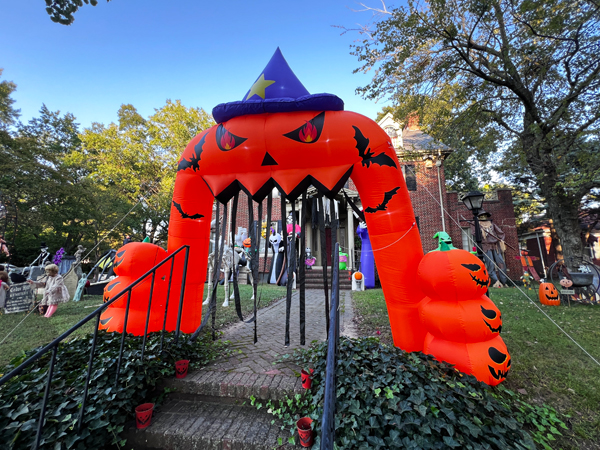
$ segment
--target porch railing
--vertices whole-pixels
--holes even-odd
[[[112,299],[105,303],[97,309],[36,353],[10,372],[0,378],[0,387],[19,374],[48,352],[52,352],[36,436],[32,449],[36,450],[39,448],[44,426],[47,404],[52,382],[54,368],[59,344],[67,338],[75,331],[94,319],[96,320],[94,333],[91,346],[83,397],[78,420],[77,429],[80,433],[85,412],[90,378],[94,361],[100,316],[106,308],[126,295],[127,302],[119,355],[115,380],[115,389],[118,385],[126,333],[132,290],[147,278],[152,276],[152,282],[149,295],[148,310],[142,344],[140,360],[143,360],[151,308],[153,291],[157,268],[158,269],[170,262],[170,275],[165,306],[165,317],[163,324],[160,347],[161,352],[163,347],[167,313],[171,289],[173,270],[176,256],[182,252],[185,252],[176,327],[174,342],[178,341],[180,334],[180,329],[185,286],[189,254],[189,246],[184,245],[155,266],[143,275]]]
[[[334,450],[335,432],[336,392],[336,374],[339,351],[339,330],[340,326],[339,321],[339,243],[336,243],[334,252],[332,278],[332,289],[330,311],[328,348],[326,362],[326,373],[324,397],[324,407],[321,430],[321,450]]]

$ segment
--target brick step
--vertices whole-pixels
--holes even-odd
[[[175,390],[169,398],[194,399],[199,401],[210,400],[225,401],[241,403],[247,400],[252,396],[259,399],[270,399],[275,400],[282,399],[286,396],[304,392],[299,378],[286,375],[272,374],[263,375],[252,373],[243,373],[212,371],[206,368],[189,374],[184,379],[171,378],[165,381],[164,386]]]
[[[127,440],[127,447],[136,450],[194,450],[198,449],[241,450],[265,450],[295,448],[288,443],[289,431],[280,429],[281,424],[277,420],[271,425],[274,416],[268,414],[263,407],[259,410],[254,407],[211,402],[198,402],[187,400],[169,398],[165,404],[157,408],[150,426],[142,431],[131,427],[123,435]],[[278,438],[282,439],[283,445],[277,446]]]

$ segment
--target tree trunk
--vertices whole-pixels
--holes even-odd
[[[548,205],[548,215],[553,219],[553,223],[560,241],[560,243],[557,249],[561,251],[566,264],[570,271],[578,269],[579,264],[579,258],[582,257],[584,249],[581,238],[581,231],[578,218],[579,202],[574,201],[575,199],[567,197],[567,198],[554,194],[545,195]]]
[[[579,209],[582,198],[576,194],[569,194],[559,183],[559,177],[552,156],[551,139],[544,135],[539,128],[535,126],[532,117],[526,113],[524,119],[524,131],[521,135],[521,143],[529,166],[536,177],[542,195],[546,200],[548,206],[546,215],[551,218],[560,242],[557,248],[557,254],[562,253],[565,263],[570,271],[578,268],[578,264],[573,258],[579,259],[583,254],[584,249],[581,238],[581,232],[579,222]]]

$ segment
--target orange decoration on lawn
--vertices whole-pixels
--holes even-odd
[[[540,283],[539,290],[539,299],[542,304],[552,306],[560,306],[560,297],[557,288],[552,283],[546,282],[542,282],[544,283]]]

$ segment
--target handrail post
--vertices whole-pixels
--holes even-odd
[[[121,365],[125,338],[127,333],[126,330],[129,312],[131,298],[132,290],[133,289],[129,288],[125,315],[122,334],[120,346],[120,349],[118,361],[116,373],[115,384],[115,388],[117,388],[120,373],[120,369]]]
[[[95,326],[90,355],[86,377],[86,380],[83,397],[78,421],[77,432],[80,433],[81,429],[87,398],[89,385],[93,364],[93,360],[96,346],[98,330],[100,323],[100,318],[101,314],[100,311],[97,315],[96,326]]]
[[[168,285],[164,316],[162,332],[161,333],[160,351],[162,354],[164,339],[164,335],[166,327],[168,313],[168,309],[172,282],[172,278],[175,258],[173,257],[171,260],[171,266]]]
[[[52,354],[48,374],[47,382],[44,394],[40,415],[37,432],[35,440],[33,447],[33,450],[37,450],[39,448],[43,427],[45,418],[45,414],[51,385],[54,367],[56,360],[57,353],[58,347],[57,343],[52,350]]]
[[[184,265],[181,287],[179,307],[178,314],[176,330],[175,339],[175,343],[177,343],[180,335],[180,329],[182,314],[182,310],[184,298],[186,279],[188,263],[190,247],[186,246]]]
[[[322,429],[321,450],[333,450],[335,439],[336,383],[336,370],[338,357],[339,337],[339,243],[336,243],[333,257],[332,278],[332,288],[331,303],[328,339],[328,344],[325,380],[324,403],[324,408],[322,420]]]
[[[148,329],[151,312],[151,307],[154,287],[156,271],[156,268],[152,274],[151,286],[149,296],[148,308],[145,327],[143,338],[141,355],[140,360],[143,361],[147,336]]]

